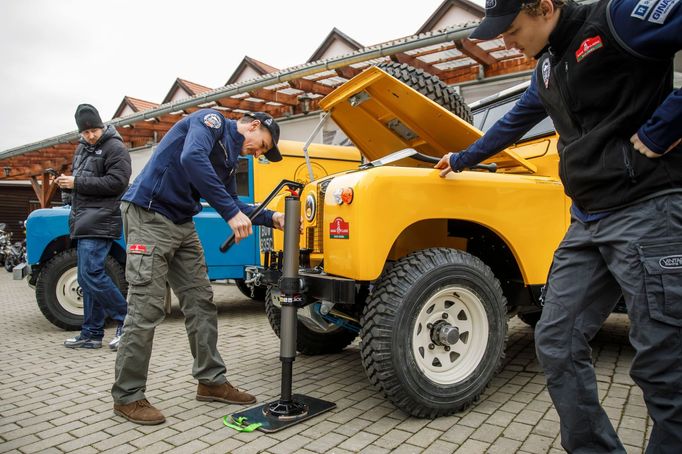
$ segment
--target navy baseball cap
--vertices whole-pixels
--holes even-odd
[[[530,3],[534,0],[486,0],[485,11],[485,17],[469,37],[469,38],[486,40],[495,38],[507,30],[518,14],[524,4]]]
[[[280,134],[280,130],[279,126],[271,116],[265,113],[259,112],[247,113],[246,115],[254,119],[259,120],[262,125],[270,132],[272,139],[272,148],[265,153],[267,159],[272,162],[278,162],[282,160],[282,157],[278,148],[278,142]]]

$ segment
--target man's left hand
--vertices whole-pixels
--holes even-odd
[[[284,230],[285,221],[285,217],[284,213],[280,212],[274,212],[272,218],[274,227],[280,230]],[[301,216],[300,220],[300,224],[299,225],[301,234],[303,231],[303,219]]]
[[[272,218],[274,228],[276,228],[280,230],[284,230],[285,217],[283,212],[274,212]]]
[[[636,132],[630,139],[630,141],[633,145],[636,150],[643,155],[649,158],[659,158],[672,149],[676,147],[680,143],[682,139],[679,139],[675,142],[662,154],[657,153],[648,148],[640,139]]]

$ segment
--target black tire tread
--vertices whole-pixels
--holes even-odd
[[[503,304],[499,309],[506,321],[506,302],[500,284],[488,266],[476,257],[461,251],[447,248],[431,248],[412,253],[396,262],[379,280],[361,318],[361,359],[370,382],[398,407],[413,416],[431,418],[448,415],[463,410],[478,400],[480,395],[488,384],[481,388],[479,393],[459,407],[446,409],[436,409],[425,407],[419,402],[412,399],[403,389],[392,367],[392,333],[395,327],[396,315],[402,303],[403,297],[420,276],[429,271],[448,264],[457,263],[478,270],[486,281],[492,285],[495,293],[499,295]],[[507,337],[507,325],[505,321],[504,326],[502,353],[497,357],[492,377],[502,366]]]
[[[462,97],[452,88],[439,79],[438,77],[404,63],[386,62],[376,66],[409,86],[448,110],[470,124],[473,124],[473,116],[471,110]]]

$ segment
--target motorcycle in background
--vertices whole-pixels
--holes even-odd
[[[12,243],[11,238],[11,232],[6,232],[6,223],[0,223],[0,264],[2,264],[7,272],[12,272],[15,266],[26,261],[26,241],[16,242]]]
[[[4,266],[5,260],[5,251],[6,247],[5,245],[11,242],[11,234],[5,231],[6,229],[6,223],[0,223],[0,266]]]

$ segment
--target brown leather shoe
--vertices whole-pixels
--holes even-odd
[[[150,404],[145,398],[128,404],[114,404],[114,413],[132,422],[143,425],[156,425],[165,422],[165,418],[161,412]]]
[[[200,383],[198,385],[196,399],[199,401],[214,401],[233,404],[251,404],[256,402],[256,398],[254,396],[239,390],[231,385],[231,384],[227,382],[219,385],[208,385]]]

